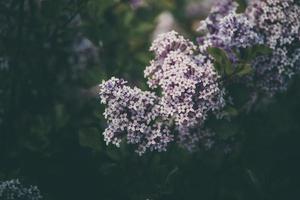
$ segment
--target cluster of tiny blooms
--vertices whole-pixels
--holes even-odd
[[[216,72],[210,59],[200,55],[194,55],[195,48],[193,44],[189,41],[180,36],[175,32],[173,31],[166,34],[162,34],[153,44],[150,49],[155,52],[155,59],[151,61],[151,65],[145,69],[145,76],[148,80],[149,85],[153,88],[158,87],[162,88],[161,105],[161,110],[163,115],[167,117],[173,117],[177,126],[193,127],[205,120],[208,111],[219,109],[223,104],[223,92],[219,87],[218,79],[220,78]]]
[[[107,144],[111,143],[117,146],[119,146],[122,139],[126,138],[127,142],[131,144],[137,145],[136,153],[143,154],[148,149],[150,150],[165,151],[168,143],[172,141],[173,137],[170,133],[168,123],[164,123],[159,114],[160,112],[160,107],[158,103],[159,100],[157,96],[150,92],[141,90],[137,88],[130,88],[125,81],[114,77],[100,85],[100,94],[101,102],[107,105],[104,115],[108,122],[108,126],[103,134],[104,134],[104,138]]]
[[[251,62],[254,73],[246,78],[246,85],[256,89],[262,90],[266,94],[271,96],[278,92],[286,89],[289,81],[294,74],[299,71],[299,50],[300,46],[299,42],[300,32],[300,10],[299,6],[295,4],[293,0],[256,0],[252,1],[244,13],[236,14],[237,6],[232,0],[222,0],[216,3],[207,19],[201,22],[198,30],[208,32],[203,36],[198,38],[199,48],[204,53],[208,47],[216,47],[225,50],[233,64],[239,61],[234,51],[239,49],[253,46],[259,44],[264,45],[272,49],[272,53],[268,55],[263,55],[258,57]]]
[[[3,200],[40,200],[43,198],[42,197],[39,190],[36,186],[32,186],[26,187],[20,183],[21,182],[17,179],[14,179],[12,180],[0,182],[0,199]]]
[[[193,149],[192,146],[195,146],[201,137],[201,134],[193,134],[189,129],[196,126],[200,126],[204,123],[209,112],[218,110],[223,107],[225,103],[223,97],[224,91],[220,86],[220,78],[213,66],[211,59],[198,51],[193,43],[179,35],[174,30],[168,33],[160,35],[153,43],[150,49],[155,54],[155,58],[148,67],[144,71],[145,76],[148,80],[149,86],[153,88],[159,87],[162,91],[161,99],[160,103],[161,107],[161,113],[164,118],[171,118],[174,120],[178,133],[178,142],[188,149]]]
[[[237,7],[236,1],[228,0],[223,0],[219,2],[217,1],[215,6],[213,6],[212,11],[208,17],[204,20],[200,22],[200,26],[198,30],[206,33],[204,36],[197,38],[198,44],[199,42],[199,47],[202,52],[206,51],[208,47],[215,47],[223,49],[228,55],[228,56],[233,63],[237,62],[237,58],[233,50],[237,50],[240,48],[244,48],[258,44],[262,44],[263,40],[262,36],[255,31],[254,23],[251,22],[244,13],[236,13]],[[215,20],[210,20],[217,18],[214,16],[220,16]],[[213,31],[210,30],[214,27]]]
[[[145,76],[148,80],[149,88],[161,88],[161,95],[158,97],[153,93],[126,86],[126,81],[114,78],[100,84],[100,94],[101,102],[107,105],[104,115],[108,122],[108,126],[104,133],[104,137],[107,144],[111,143],[119,146],[123,138],[126,138],[127,142],[131,144],[137,145],[137,152],[140,154],[144,153],[147,149],[152,150],[165,151],[168,144],[176,138],[178,142],[189,149],[194,145],[190,143],[197,142],[202,138],[201,134],[193,134],[188,131],[195,126],[201,126],[204,122],[209,112],[217,111],[225,105],[223,97],[224,91],[220,86],[220,77],[214,69],[212,62],[208,57],[198,53],[195,45],[191,42],[187,40],[174,31],[165,34],[159,35],[150,48],[155,54],[155,58],[145,70]],[[178,132],[178,137],[176,137],[170,132]]]
[[[295,73],[299,71],[300,43],[299,44],[300,34],[300,7],[292,0],[265,0],[261,1],[255,0],[250,5],[245,12],[250,21],[255,25],[256,31],[262,35],[264,40],[264,44],[273,50],[273,54],[258,57],[257,59],[253,61],[254,75],[249,83],[253,86],[260,88],[267,93],[272,96],[278,91],[286,90],[288,82]]]
[[[218,25],[223,18],[231,13],[235,13],[238,7],[238,3],[233,0],[220,0],[216,1],[212,8],[208,17],[204,20],[200,22],[200,25],[198,29],[200,31],[208,31],[209,34],[215,34],[213,33],[218,32],[219,28]]]

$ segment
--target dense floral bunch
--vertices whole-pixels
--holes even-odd
[[[273,51],[272,55],[261,56],[254,60],[252,65],[255,71],[253,79],[257,83],[254,86],[258,87],[272,95],[279,91],[287,89],[288,80],[299,70],[300,45],[299,41],[300,37],[300,7],[295,4],[293,0],[266,0],[264,1],[254,1],[247,9],[245,13],[258,32],[262,35],[265,45],[271,48]],[[255,83],[252,80],[251,83]]]
[[[202,130],[193,133],[189,130],[196,126],[201,128],[206,118],[209,111],[216,111],[223,107],[225,103],[223,97],[224,91],[220,86],[220,77],[214,69],[211,59],[206,54],[201,54],[194,44],[180,36],[176,32],[172,31],[171,32],[161,35],[154,41],[150,49],[155,55],[155,59],[151,61],[151,65],[146,68],[144,73],[151,88],[161,87],[162,92],[160,104],[161,106],[161,115],[165,118],[170,119],[174,119],[175,124],[175,128],[178,132],[178,141],[181,145],[186,147],[191,150],[202,136]]]
[[[205,120],[207,112],[211,110],[216,110],[223,106],[222,90],[219,87],[218,81],[220,77],[214,69],[212,62],[209,58],[196,52],[196,47],[189,41],[178,35],[176,32],[173,31],[166,34],[160,35],[150,48],[155,54],[155,59],[151,61],[151,65],[145,69],[145,75],[148,79],[149,86],[152,88],[160,87],[162,90],[162,95],[161,100],[162,114],[168,117],[174,117],[175,123],[178,126],[192,127],[200,123]]]
[[[147,77],[150,88],[155,88],[160,87],[162,93],[159,98],[155,94],[148,92],[144,92],[137,88],[131,88],[127,86],[125,81],[113,78],[108,81],[104,82],[100,85],[100,96],[103,103],[108,105],[104,115],[110,124],[104,133],[105,141],[119,146],[121,140],[125,137],[128,143],[137,145],[137,153],[144,153],[146,149],[162,151],[166,149],[167,144],[173,140],[175,136],[171,134],[171,127],[174,123],[172,130],[178,132],[178,142],[190,149],[191,145],[185,145],[188,143],[198,142],[202,135],[201,131],[196,134],[190,134],[188,129],[198,126],[202,126],[207,116],[208,112],[217,110],[224,106],[224,100],[223,98],[224,90],[220,88],[220,77],[214,69],[212,62],[208,57],[197,53],[197,48],[193,43],[180,36],[175,31],[159,36],[153,43],[150,50],[155,52],[155,59],[151,61],[151,65],[145,69],[145,77]]]
[[[212,10],[221,13],[217,14],[213,11],[207,19],[200,23],[199,30],[209,32],[203,37],[198,38],[199,44],[204,51],[209,47],[215,47],[220,48],[226,51],[229,58],[234,64],[238,62],[238,58],[234,52],[240,49],[260,44],[272,49],[272,53],[268,55],[261,55],[252,61],[252,65],[254,73],[246,78],[246,85],[258,89],[271,96],[278,92],[286,89],[289,80],[294,73],[298,71],[299,53],[300,21],[300,8],[295,4],[293,0],[265,0],[261,1],[257,0],[252,1],[244,13],[236,13],[237,7],[233,4],[232,0],[223,0],[215,6]],[[216,20],[212,20],[216,15],[223,18]],[[229,6],[223,6],[224,10],[218,8],[224,4]],[[215,28],[212,33],[211,27]]]
[[[144,92],[137,88],[131,88],[126,85],[126,81],[112,77],[109,81],[104,82],[100,87],[100,92],[101,102],[107,104],[107,108],[105,111],[104,115],[110,124],[104,133],[104,137],[107,144],[111,143],[119,146],[122,139],[126,137],[128,143],[137,145],[137,152],[140,154],[144,153],[146,149],[162,151],[165,150],[168,143],[173,140],[173,136],[171,135],[167,123],[163,123],[163,119],[161,119],[159,114],[161,109],[158,103],[159,99],[156,95],[150,92]]]
[[[218,32],[219,27],[218,25],[222,19],[232,13],[235,13],[238,7],[238,3],[233,0],[218,0],[220,1],[216,1],[215,5],[212,8],[208,17],[204,20],[200,22],[200,25],[198,29],[200,31],[206,30],[211,34]]]
[[[42,197],[39,190],[36,186],[32,186],[26,187],[22,185],[18,179],[14,179],[8,181],[0,182],[0,199],[3,200],[40,200],[43,198]]]
[[[162,151],[166,150],[167,145],[174,140],[190,151],[198,148],[200,142],[205,148],[211,148],[215,134],[204,126],[208,115],[214,115],[218,118],[223,115],[222,110],[226,105],[233,103],[225,100],[225,87],[230,83],[225,83],[221,73],[215,65],[218,58],[211,54],[211,48],[217,48],[224,52],[230,64],[221,62],[221,65],[227,65],[230,76],[234,76],[236,71],[240,76],[246,72],[239,73],[241,66],[250,66],[253,72],[240,79],[242,83],[259,91],[263,91],[268,95],[272,95],[276,92],[285,89],[288,81],[293,74],[297,72],[300,61],[300,47],[299,43],[300,31],[300,8],[291,0],[275,0],[253,1],[244,13],[237,13],[238,4],[232,0],[221,0],[213,7],[209,16],[200,23],[199,29],[204,35],[198,38],[197,46],[174,31],[158,36],[149,49],[156,55],[144,72],[148,84],[151,89],[159,89],[159,95],[126,86],[126,81],[114,78],[102,83],[100,87],[101,102],[107,105],[104,115],[108,122],[108,127],[104,133],[105,141],[119,146],[122,139],[126,138],[128,143],[137,145],[137,152],[143,154],[147,149]],[[264,46],[272,51],[268,54],[259,54],[245,60],[241,54],[248,48],[253,48],[257,45]]]

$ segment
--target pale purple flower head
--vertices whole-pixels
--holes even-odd
[[[108,122],[108,126],[103,134],[107,144],[111,143],[117,146],[119,146],[123,138],[129,143],[137,146],[137,152],[140,154],[144,153],[147,149],[161,151],[165,151],[167,144],[173,140],[173,136],[171,135],[167,123],[163,124],[163,119],[160,118],[160,107],[158,103],[159,98],[151,92],[143,91],[137,88],[131,88],[127,86],[127,82],[113,77],[100,85],[100,94],[101,102],[107,105],[104,115]]]
[[[175,124],[179,126],[184,126],[191,127],[204,122],[207,116],[208,112],[219,109],[224,106],[224,101],[223,96],[224,92],[219,81],[220,77],[214,69],[214,67],[210,59],[206,56],[201,54],[197,54],[197,50],[191,42],[181,37],[175,37],[177,33],[171,32],[160,36],[153,44],[152,49],[157,56],[145,70],[145,76],[148,80],[149,85],[154,88],[158,87],[162,89],[161,104],[162,113],[165,117],[174,118]],[[158,44],[163,41],[161,46]]]
[[[254,69],[254,76],[250,79],[256,81],[248,84],[261,89],[271,96],[277,93],[275,92],[286,90],[289,81],[293,75],[299,71],[300,28],[300,7],[292,0],[254,0],[246,10],[246,15],[253,24],[257,32],[258,32],[263,36],[264,44],[265,45],[273,50],[272,54],[259,57],[253,61],[252,65]]]
[[[200,22],[200,26],[198,28],[199,32],[200,31],[208,32],[209,34],[213,34],[217,33],[219,28],[219,24],[220,20],[231,13],[235,13],[238,7],[238,3],[233,0],[219,0],[215,2],[215,3],[212,7],[210,13],[206,19]]]

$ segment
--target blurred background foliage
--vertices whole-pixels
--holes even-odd
[[[97,97],[97,85],[104,79],[114,76],[127,79],[133,85],[146,89],[143,71],[152,56],[148,51],[153,35],[165,20],[173,22],[167,28],[175,28],[188,37],[196,36],[195,28],[198,22],[208,11],[205,2],[188,0],[147,0],[142,4],[135,4],[134,1],[114,0],[9,0],[0,2],[0,180],[19,178],[29,183],[38,185],[46,200],[66,200],[70,199],[103,200],[121,199],[140,200],[152,199],[175,200],[192,200],[197,199],[212,200],[295,199],[300,198],[300,147],[300,78],[295,79],[287,93],[280,94],[271,100],[266,100],[256,105],[255,110],[249,113],[242,113],[234,120],[217,126],[218,132],[226,139],[234,138],[230,153],[224,153],[225,149],[218,149],[208,152],[198,152],[191,154],[173,145],[166,153],[149,153],[141,157],[135,154],[131,148],[123,144],[120,149],[105,145],[101,134],[105,127],[105,121],[102,116],[103,109]]]

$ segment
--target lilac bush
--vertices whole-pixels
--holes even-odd
[[[300,47],[299,43],[300,33],[300,7],[291,0],[275,0],[253,1],[243,13],[237,13],[238,4],[232,0],[223,0],[217,2],[206,19],[200,22],[199,30],[203,36],[197,38],[197,45],[174,31],[159,35],[153,42],[149,50],[154,53],[154,58],[146,68],[144,74],[150,89],[160,91],[156,92],[143,91],[135,87],[130,89],[126,81],[114,77],[100,85],[100,94],[101,102],[107,106],[104,115],[108,122],[108,127],[103,134],[106,142],[119,146],[124,138],[127,143],[136,145],[136,150],[140,155],[149,150],[166,151],[168,144],[174,141],[178,143],[183,147],[191,151],[198,148],[199,144],[209,150],[214,143],[215,133],[205,126],[208,118],[213,117],[219,119],[225,117],[228,107],[235,104],[226,88],[235,83],[244,84],[249,90],[271,96],[286,89],[289,81],[294,74],[298,72],[300,60]],[[265,53],[260,49],[268,49]],[[251,96],[249,102],[254,100]]]

